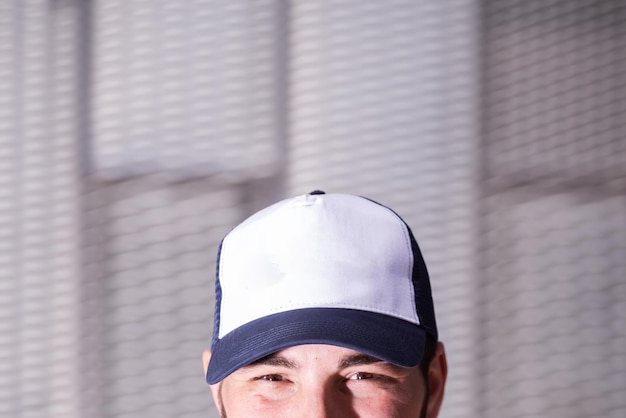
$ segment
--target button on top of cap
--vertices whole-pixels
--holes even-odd
[[[311,206],[317,204],[322,199],[317,195],[324,195],[325,192],[317,190],[313,191],[313,192],[295,197],[291,200],[292,206],[296,207],[307,206]]]

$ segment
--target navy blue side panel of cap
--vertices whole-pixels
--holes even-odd
[[[214,326],[212,338],[211,350],[213,350],[215,345],[218,340],[219,333],[221,308],[222,290],[221,290],[219,270],[221,253],[222,250],[223,240],[222,240],[218,249],[216,261],[215,288],[215,301],[214,322]]]
[[[345,347],[361,352],[403,367],[416,366],[422,358],[426,337],[425,329],[401,319],[367,311],[337,308],[306,308],[274,314],[250,322],[236,329],[214,343],[206,378],[209,384],[214,384],[220,381],[236,370],[274,352],[293,346],[305,344],[327,344]]]
[[[415,302],[417,311],[421,326],[436,340],[438,340],[438,334],[431,287],[427,268],[416,240],[411,230],[407,225],[414,259],[412,276],[415,295]]]

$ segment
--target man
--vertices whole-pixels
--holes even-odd
[[[428,274],[418,246],[408,226],[390,209],[363,197],[315,192],[279,202],[257,213],[232,230],[223,240],[218,255],[215,324],[212,346],[203,356],[206,378],[211,387],[214,400],[223,418],[280,417],[390,417],[399,418],[436,417],[442,402],[447,370],[444,348],[437,340],[437,331]]]

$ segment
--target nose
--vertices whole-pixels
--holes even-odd
[[[339,388],[331,384],[320,384],[309,388],[301,393],[302,397],[300,404],[298,417],[305,418],[352,418],[356,416],[352,408],[350,398],[347,394],[342,392]]]

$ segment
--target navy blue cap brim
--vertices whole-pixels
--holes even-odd
[[[355,350],[402,367],[412,367],[418,365],[423,355],[426,337],[426,331],[417,325],[401,319],[378,313],[351,309],[335,308],[306,308],[279,313],[267,316],[243,325],[214,342],[206,379],[209,384],[216,384],[238,369],[268,355],[289,347],[306,344],[326,344],[340,346]]]

